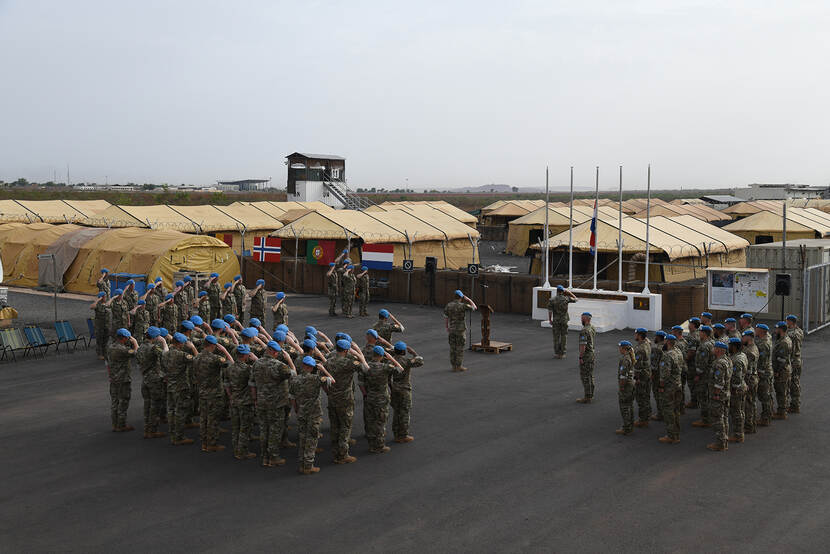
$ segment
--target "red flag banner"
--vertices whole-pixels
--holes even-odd
[[[258,261],[263,262],[280,262],[281,258],[281,238],[263,237],[254,237],[253,257]]]
[[[336,256],[336,242],[333,240],[307,240],[307,264],[327,265],[335,260]]]

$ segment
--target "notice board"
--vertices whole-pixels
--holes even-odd
[[[769,270],[756,268],[707,268],[708,309],[749,312],[754,314],[767,312],[770,292],[769,283]]]

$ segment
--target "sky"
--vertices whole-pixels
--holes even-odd
[[[552,188],[568,187],[569,166],[574,166],[576,187],[591,187],[596,166],[600,167],[600,188],[616,188],[620,164],[624,166],[624,186],[642,186],[650,162],[653,188],[742,186],[751,182],[830,184],[830,70],[830,3],[825,1],[587,0],[394,2],[387,1],[147,1],[143,2],[0,0],[0,179],[64,180],[68,164],[72,181],[211,184],[219,179],[266,178],[283,187],[286,179],[285,156],[295,151],[345,155],[351,187],[445,188],[500,183],[523,187],[543,187],[545,165],[550,166]]]

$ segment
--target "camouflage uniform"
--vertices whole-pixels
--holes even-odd
[[[761,414],[759,419],[759,423],[765,426],[770,424],[773,413],[773,389],[772,350],[772,342],[770,337],[767,336],[763,339],[757,337],[755,343],[758,348],[758,360],[757,364],[758,380],[758,398],[761,408]]]
[[[184,288],[182,290],[175,294],[173,303],[177,309],[178,319],[175,327],[168,327],[168,329],[176,329],[182,320],[188,319],[190,317],[187,295]]]
[[[117,341],[113,341],[109,346],[108,351],[109,384],[111,401],[111,419],[113,428],[120,429],[126,427],[126,418],[131,394],[130,359],[136,354],[128,346]]]
[[[698,344],[695,356],[695,398],[697,399],[700,410],[701,421],[709,426],[712,422],[709,412],[709,382],[711,378],[711,370],[714,359],[714,339],[707,337]]]
[[[687,362],[686,361],[688,349],[688,343],[686,339],[679,330],[677,331],[675,348],[678,352],[679,356],[677,360],[681,369],[681,387],[677,390],[678,400],[678,407],[680,415],[685,413],[685,390],[687,382],[689,379]]]
[[[584,391],[584,398],[589,399],[593,399],[595,386],[593,372],[594,370],[594,346],[596,330],[589,322],[583,326],[579,336],[579,344],[585,346],[584,351],[580,359],[579,369]]]
[[[298,424],[298,460],[300,464],[300,469],[308,469],[313,467],[322,417],[322,410],[320,392],[325,378],[316,372],[307,372],[303,371],[290,379],[290,391],[296,399],[298,412],[297,416]]]
[[[351,316],[355,297],[356,278],[352,272],[346,274],[344,273],[341,278],[342,285],[341,292],[342,313],[347,316]]]
[[[259,288],[251,298],[250,311],[250,317],[259,319],[265,326],[265,291],[263,288]]]
[[[787,334],[790,339],[792,346],[790,359],[791,373],[789,391],[789,409],[793,411],[800,411],[800,396],[801,390],[800,381],[802,369],[802,358],[801,353],[804,334],[803,330],[797,326],[788,330]]]
[[[128,311],[130,311],[136,307],[138,299],[138,295],[134,288],[123,293],[122,297],[127,306]]]
[[[656,405],[656,414],[651,418],[659,421],[663,419],[662,395],[659,391],[660,373],[660,364],[664,350],[665,342],[655,343],[651,353],[650,361],[651,375],[651,390],[654,396]]]
[[[791,371],[790,358],[792,350],[792,343],[789,337],[785,335],[784,337],[778,339],[773,346],[772,359],[772,365],[774,373],[774,385],[777,408],[777,413],[785,416],[789,408],[789,394]]]
[[[285,428],[285,409],[288,405],[288,390],[289,382],[292,372],[289,366],[276,358],[268,357],[262,357],[253,364],[252,371],[257,391],[257,404],[256,408],[260,426],[260,450],[263,461],[279,459],[279,447],[282,440]]]
[[[328,273],[326,278],[327,288],[327,292],[329,300],[329,315],[336,316],[336,305],[338,294],[338,290],[339,276],[337,271],[333,271],[330,275]]]
[[[698,408],[700,404],[696,392],[696,352],[699,347],[701,338],[700,331],[696,329],[691,331],[686,339],[686,344],[685,361],[687,369],[687,385],[689,389],[690,397],[690,408]]]
[[[145,309],[148,314],[148,320],[150,325],[157,326],[159,322],[157,314],[160,301],[159,297],[154,288],[145,298]]]
[[[254,409],[251,387],[256,387],[251,371],[251,363],[236,361],[227,371],[225,375],[225,386],[230,389],[231,403],[232,442],[235,456],[243,457],[248,453],[250,432],[253,423]]]
[[[382,338],[388,342],[392,342],[392,334],[396,332],[401,332],[402,330],[399,324],[393,322],[387,318],[379,318],[379,319],[372,328],[377,332],[380,338]],[[371,356],[370,352],[367,356]]]
[[[638,409],[638,419],[642,422],[647,422],[651,414],[651,353],[652,349],[651,342],[647,338],[641,342],[637,342],[634,346],[634,350],[635,360],[634,364],[635,392]]]
[[[240,282],[233,288],[233,294],[235,301],[237,311],[234,315],[241,320],[244,320],[244,301],[247,294],[247,290],[245,286]]]
[[[368,272],[357,279],[357,291],[359,302],[359,316],[368,316],[368,312],[367,309],[370,298],[369,285],[370,284]]]
[[[627,434],[633,431],[634,414],[633,405],[635,390],[635,386],[634,382],[635,378],[634,368],[635,362],[632,356],[626,348],[626,352],[620,356],[619,363],[618,377],[619,391],[618,396],[621,416],[623,421],[622,428],[623,432]]]
[[[411,368],[423,366],[425,360],[420,356],[409,356],[405,354],[392,354],[403,369],[403,373],[394,374],[391,383],[391,406],[393,414],[392,425],[393,434],[395,439],[405,439],[409,434],[410,417],[412,401]]]
[[[222,316],[229,314],[236,316],[237,311],[237,307],[236,302],[234,295],[229,292],[228,294],[224,296],[221,300],[221,306]]]
[[[178,328],[181,321],[179,317],[179,312],[175,302],[164,304],[161,309],[161,326],[167,329],[171,334],[175,333]]]
[[[757,368],[759,350],[755,344],[744,345],[743,350],[747,360],[746,372],[744,378],[746,385],[746,391],[744,399],[744,415],[745,419],[744,428],[745,432],[752,433],[756,433],[757,412],[758,373]]]
[[[167,385],[167,416],[170,439],[174,443],[184,439],[183,431],[191,405],[190,395],[191,389],[188,379],[188,367],[193,360],[193,356],[177,348],[170,348],[162,357]]]
[[[161,358],[163,350],[157,341],[145,338],[145,340],[140,346],[136,353],[136,361],[142,376],[142,385],[141,389],[143,400],[144,434],[157,433],[159,420],[163,417],[163,397],[164,393],[163,378],[161,371]]]
[[[666,434],[669,438],[679,440],[679,416],[680,408],[678,404],[680,400],[681,380],[682,369],[681,360],[681,352],[676,345],[672,349],[663,351],[659,364],[660,368],[658,390],[661,395],[661,401],[663,412],[663,419],[666,425]]]
[[[330,424],[332,448],[335,462],[340,461],[349,456],[349,443],[353,421],[354,411],[354,373],[359,372],[363,364],[351,353],[341,356],[334,353],[326,363],[326,368],[336,381],[328,388],[328,412]]]
[[[713,361],[711,378],[709,382],[709,411],[715,433],[716,442],[721,448],[726,449],[728,442],[728,431],[729,427],[728,416],[732,370],[732,362],[730,357],[725,354]]]
[[[210,318],[211,321],[222,317],[221,289],[217,281],[212,280],[206,289],[208,293],[211,313]]]
[[[110,335],[109,328],[110,308],[103,300],[96,305],[94,312],[94,327],[96,342],[96,354],[99,356],[106,356],[107,342]]]
[[[472,306],[467,303],[460,300],[453,300],[446,305],[444,309],[444,315],[448,320],[449,330],[448,339],[450,350],[450,360],[453,368],[459,368],[463,366],[463,362],[464,350],[466,342],[466,313],[472,310]]]
[[[204,321],[209,324],[212,320],[210,319],[212,314],[212,308],[210,300],[206,297],[202,297],[204,298],[198,303],[197,312],[199,316]]]
[[[729,409],[732,422],[732,429],[736,438],[740,439],[744,439],[744,430],[745,420],[744,407],[746,386],[745,379],[745,375],[747,371],[748,361],[746,355],[742,352],[737,352],[730,355],[733,368],[731,378],[730,409]]]
[[[106,278],[97,282],[97,287],[99,292],[105,292],[104,300],[107,300],[111,297],[111,285],[109,280],[110,279]]]
[[[221,418],[223,405],[222,377],[223,369],[227,363],[225,357],[217,352],[202,351],[193,359],[193,374],[198,386],[200,436],[203,447],[215,446],[218,440],[219,430],[219,422]]]
[[[282,324],[287,324],[288,308],[284,302],[279,305],[274,313],[274,326]]]
[[[129,311],[124,300],[121,298],[117,298],[112,301],[110,305],[111,311],[111,322],[110,333],[114,338],[116,331],[120,328],[129,329]]]
[[[556,294],[551,296],[547,304],[547,309],[552,313],[551,318],[551,325],[553,340],[553,348],[556,355],[563,356],[566,354],[568,325],[569,320],[568,305],[576,301],[572,298],[564,294]]]
[[[145,307],[139,307],[134,314],[132,324],[133,322],[132,335],[140,342],[146,340],[146,332],[150,325],[150,321],[149,312],[147,312],[145,303]]]
[[[369,370],[361,369],[364,374],[364,380],[367,391],[366,400],[365,398],[368,419],[366,433],[371,451],[379,451],[385,447],[386,425],[388,417],[390,400],[389,386],[389,380],[392,375],[400,375],[399,370],[386,359],[368,361]]]

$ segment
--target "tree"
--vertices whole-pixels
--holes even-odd
[[[11,184],[15,186],[19,186],[24,187],[22,186],[27,186],[30,184],[27,179],[23,178],[19,178]]]
[[[511,189],[513,193],[517,193],[519,192],[519,188],[515,186],[514,185]]]

